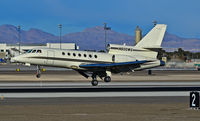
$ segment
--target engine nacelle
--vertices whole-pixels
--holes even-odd
[[[113,59],[115,63],[116,62],[123,62],[136,61],[136,58],[128,55],[114,55],[115,57],[115,59]],[[113,56],[113,58],[114,58],[114,57]]]

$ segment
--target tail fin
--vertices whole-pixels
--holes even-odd
[[[163,24],[158,24],[142,39],[135,47],[149,49],[153,48],[151,49],[161,48],[161,44],[166,30],[167,25]]]
[[[147,49],[147,51],[142,51],[137,53],[139,54],[146,57],[154,59],[156,59],[158,54],[159,49],[161,49],[161,45],[166,29],[167,25],[163,24],[157,24],[142,40],[135,46],[136,48]]]

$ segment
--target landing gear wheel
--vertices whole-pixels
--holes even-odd
[[[98,81],[96,80],[92,80],[91,82],[92,86],[97,86],[98,85]]]
[[[106,76],[104,79],[104,82],[111,82],[111,77],[110,76]]]
[[[152,70],[148,70],[148,75],[152,75]]]
[[[36,77],[39,78],[41,77],[41,74],[37,74]]]

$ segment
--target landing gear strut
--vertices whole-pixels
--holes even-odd
[[[41,77],[41,67],[37,65],[37,72],[36,77],[39,78]]]
[[[97,86],[98,84],[97,77],[96,79],[96,74],[93,74],[92,77],[92,81],[91,82],[92,86]]]

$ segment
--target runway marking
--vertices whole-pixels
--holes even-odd
[[[78,93],[0,93],[0,94],[4,96],[5,100],[7,98],[51,98],[68,97],[106,97],[104,98],[109,97],[152,97],[169,96],[189,96],[189,92],[188,91],[178,92],[173,92],[169,91],[171,92],[105,92],[98,92],[82,93],[84,92]]]
[[[91,86],[90,82],[0,82],[0,88],[3,87],[32,87],[54,87],[59,86],[63,87],[65,86],[70,87],[75,86],[79,87],[84,86]],[[179,86],[189,86],[191,85],[196,86],[200,86],[200,82],[168,82],[159,81],[155,82],[115,82],[107,83],[99,82],[99,86],[157,86],[155,85],[160,86],[172,85]]]
[[[2,95],[5,99],[8,98],[46,98],[53,97],[51,98],[62,97],[141,97],[145,96],[146,97],[151,96],[149,97],[164,96],[189,96],[189,92],[192,91],[200,91],[200,82],[121,82],[105,83],[99,86],[95,87],[91,86],[90,84],[86,82],[82,83],[54,82],[47,82],[43,83],[39,82],[30,82],[26,83],[1,83],[0,91],[0,95]]]

